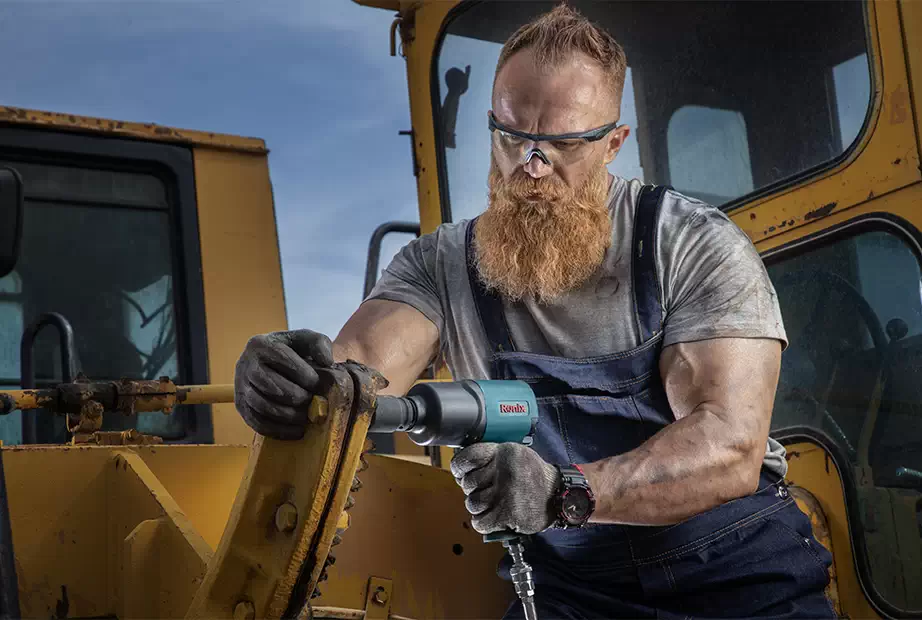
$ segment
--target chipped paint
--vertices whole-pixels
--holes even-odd
[[[805,214],[804,221],[808,221],[828,216],[833,211],[837,205],[837,202],[831,202],[820,207]]]
[[[19,125],[39,126],[71,131],[82,131],[99,134],[100,133],[196,146],[201,146],[219,149],[266,154],[268,150],[264,141],[258,138],[241,137],[232,135],[172,128],[152,123],[140,123],[117,121],[99,118],[32,110],[7,106],[0,106],[0,122]]]
[[[890,109],[889,120],[890,124],[903,124],[909,119],[909,107],[910,101],[909,94],[904,84],[900,84],[897,88],[892,91],[889,98],[889,105]]]

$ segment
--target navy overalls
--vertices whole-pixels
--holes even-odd
[[[797,507],[782,479],[763,469],[758,491],[672,526],[588,525],[582,529],[550,530],[530,537],[525,559],[534,567],[538,619],[562,618],[835,617],[824,593],[832,556],[814,539],[809,520]],[[466,244],[468,270],[477,309],[491,349],[491,378],[528,381],[536,393],[540,414],[533,447],[549,464],[589,463],[632,450],[674,420],[659,373],[663,312],[655,262],[655,235],[659,205],[666,188],[646,186],[642,191],[635,218],[632,266],[635,317],[644,339],[640,347],[593,358],[572,359],[517,351],[506,323],[500,298],[484,289],[471,257],[474,220],[468,228]],[[509,609],[506,618],[525,617],[517,601]],[[509,556],[500,564],[500,576],[508,580]]]

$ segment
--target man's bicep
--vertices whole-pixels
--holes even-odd
[[[352,359],[367,365],[382,373],[391,384],[382,393],[401,395],[405,394],[422,372],[435,357],[439,349],[439,329],[423,313],[406,303],[380,299],[374,299],[364,302],[347,322],[333,343],[334,359],[339,362]]]
[[[775,291],[759,254],[746,235],[721,212],[708,207],[689,225],[669,238],[663,255],[666,314],[664,324],[664,342],[666,346],[678,343],[723,338],[767,338],[787,341]]]
[[[751,435],[763,445],[767,438],[773,404],[780,370],[781,344],[779,340],[762,338],[718,338],[668,346],[664,348],[660,360],[660,371],[671,408],[677,419],[683,418],[698,409],[705,409],[726,420],[729,426]]]

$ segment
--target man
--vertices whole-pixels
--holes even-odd
[[[773,288],[752,243],[722,212],[673,192],[610,176],[606,168],[630,134],[618,121],[627,59],[617,42],[571,9],[561,6],[515,32],[500,55],[488,123],[493,136],[488,209],[474,221],[445,225],[405,247],[334,342],[309,330],[254,337],[238,363],[237,406],[254,430],[278,437],[301,437],[316,375],[312,368],[351,358],[376,368],[390,380],[390,392],[402,395],[438,353],[444,356],[455,378],[528,380],[538,396],[540,416],[534,445],[478,444],[458,452],[451,464],[478,533],[510,529],[532,536],[527,558],[535,570],[538,617],[832,617],[824,592],[831,559],[784,486],[785,450],[767,438],[785,334]],[[521,605],[514,603],[507,616],[522,617]]]

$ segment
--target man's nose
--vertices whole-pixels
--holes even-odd
[[[538,179],[550,175],[553,171],[553,166],[546,162],[542,152],[539,156],[539,154],[530,152],[526,158],[527,160],[523,167],[525,173],[535,179]]]

